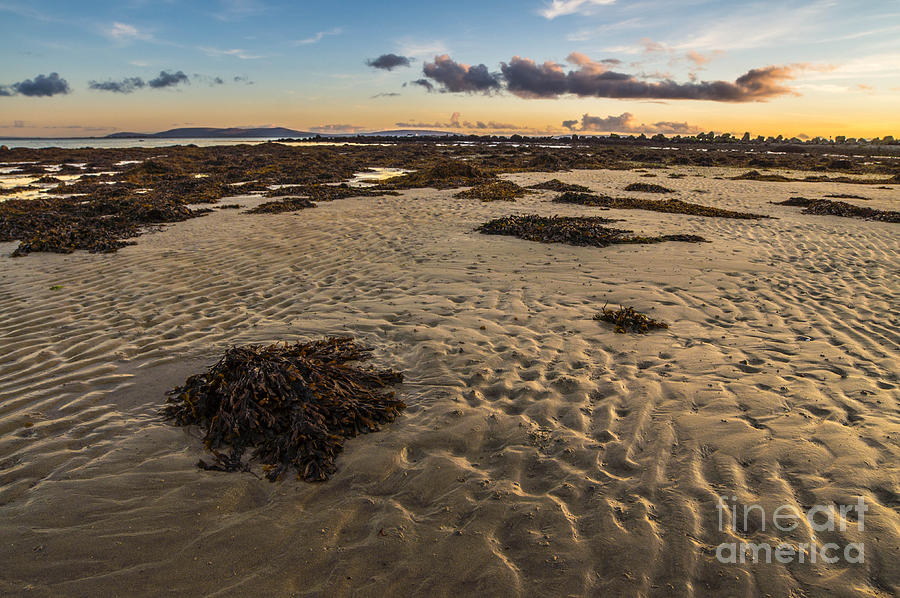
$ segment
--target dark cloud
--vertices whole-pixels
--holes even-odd
[[[563,121],[562,126],[574,132],[623,133],[643,133],[654,134],[658,133],[671,134],[691,134],[701,131],[698,127],[691,125],[686,122],[659,121],[648,125],[643,123],[637,124],[632,113],[626,112],[617,116],[611,115],[606,117],[592,116],[585,113],[580,120],[569,120]]]
[[[142,78],[138,77],[128,77],[118,81],[111,80],[107,81],[99,81],[91,80],[88,84],[89,89],[100,91],[106,91],[125,94],[133,92],[146,86],[146,84]]]
[[[429,92],[434,91],[434,85],[428,80],[423,78],[410,82],[410,84],[420,86],[425,88]],[[406,85],[404,83],[404,88]]]
[[[401,94],[394,92],[381,92],[383,93],[378,93],[371,96],[370,95],[371,99],[373,99],[385,97],[396,97],[401,95]]]
[[[47,75],[40,74],[33,78],[9,85],[0,86],[0,96],[12,96],[17,94],[32,97],[46,97],[70,93],[71,90],[66,80],[60,77],[55,71]]]
[[[566,59],[577,69],[565,70],[561,64],[550,62],[538,64],[532,60],[516,56],[508,63],[501,63],[501,69],[508,90],[519,97],[528,98],[553,98],[567,94],[583,97],[596,97],[642,99],[686,99],[731,102],[763,101],[769,98],[794,92],[783,82],[793,79],[797,71],[802,69],[805,65],[779,66],[769,66],[749,71],[732,82],[723,81],[678,83],[668,79],[661,81],[644,81],[632,75],[610,71],[605,63],[594,61],[581,54],[573,53]]]
[[[250,77],[244,76],[236,76],[232,79],[236,83],[244,83],[248,85],[251,85],[255,83],[248,78]]]
[[[434,62],[426,62],[423,67],[423,71],[426,77],[432,79],[438,83],[442,92],[489,93],[497,91],[501,88],[501,82],[498,75],[489,72],[487,67],[483,64],[472,66],[456,62],[446,55],[436,56]]]
[[[205,84],[211,86],[223,85],[225,82],[223,78],[219,76],[212,76],[195,73],[192,77],[194,81]]]
[[[410,67],[413,59],[408,57],[398,55],[391,53],[381,55],[377,58],[368,60],[366,64],[373,68],[391,71],[395,68],[402,67]]]
[[[182,83],[189,83],[189,78],[184,72],[179,70],[179,71],[172,73],[165,71],[160,71],[159,76],[148,81],[148,85],[153,88],[164,88],[176,86]]]

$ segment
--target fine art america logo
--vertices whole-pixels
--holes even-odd
[[[716,550],[716,559],[725,564],[748,563],[819,563],[833,564],[842,560],[848,564],[864,563],[864,542],[852,542],[842,545],[831,542],[821,544],[815,541],[817,533],[844,531],[852,524],[862,533],[865,528],[865,513],[868,509],[862,497],[858,497],[857,503],[850,505],[815,505],[805,512],[792,505],[780,505],[769,514],[760,504],[742,505],[733,497],[720,497],[717,505],[719,528],[720,532],[744,533],[753,528],[765,533],[768,525],[771,532],[792,533],[804,524],[808,525],[812,537],[811,541],[795,543],[779,542],[774,544],[769,542],[728,542],[720,544]],[[855,518],[855,523],[849,520]]]

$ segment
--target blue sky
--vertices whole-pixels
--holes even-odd
[[[762,1],[758,2],[579,0],[496,2],[283,2],[259,0],[81,2],[0,0],[0,45],[5,59],[0,72],[0,135],[57,135],[102,134],[116,130],[158,130],[185,125],[232,126],[278,125],[301,129],[368,130],[415,124],[487,131],[603,132],[603,128],[671,132],[697,130],[822,135],[900,135],[900,1]],[[27,83],[54,72],[65,80],[67,93],[33,96]],[[497,85],[471,86],[446,78],[482,63]],[[382,71],[365,63],[388,52],[410,59],[410,65]],[[90,84],[128,80],[141,82],[128,93],[90,88]],[[161,72],[185,74],[176,84],[153,87]],[[697,87],[702,81],[727,83],[726,96]],[[599,77],[586,92],[579,85],[579,76]],[[769,68],[744,85],[739,78],[752,70]],[[626,78],[639,97],[611,83]],[[517,56],[532,62],[519,62],[520,70],[502,69]],[[555,88],[556,72],[576,74]],[[447,66],[427,75],[427,64]]]

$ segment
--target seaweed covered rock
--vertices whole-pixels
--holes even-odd
[[[591,192],[589,188],[582,185],[565,183],[557,179],[551,179],[551,180],[535,184],[528,186],[529,189],[554,191],[559,192],[577,192],[584,193]]]
[[[245,212],[251,214],[272,214],[297,211],[303,209],[316,207],[318,205],[306,198],[300,197],[286,197],[276,201],[265,202]]]
[[[635,192],[660,193],[673,193],[673,190],[660,185],[647,183],[633,183],[626,186],[623,190]]]
[[[324,481],[336,470],[335,461],[347,438],[378,430],[381,424],[393,421],[406,406],[388,387],[402,381],[402,374],[395,371],[364,368],[350,364],[371,358],[371,352],[348,337],[331,337],[307,343],[238,346],[228,349],[220,361],[203,373],[189,377],[183,385],[171,390],[162,414],[178,425],[197,425],[205,432],[204,443],[215,457],[214,463],[198,462],[200,468],[224,471],[249,471],[249,464],[241,459],[248,450],[262,463],[268,479],[273,482],[289,469],[295,469],[299,478],[309,481]]]
[[[561,243],[579,246],[589,246],[604,247],[614,244],[633,244],[654,243],[666,241],[705,242],[705,238],[695,235],[680,234],[651,237],[632,235],[630,230],[609,228],[603,225],[617,221],[600,217],[565,217],[557,216],[545,217],[537,215],[515,215],[492,220],[475,229],[484,234],[513,236],[527,240],[545,243]]]
[[[582,205],[621,209],[635,209],[653,211],[663,213],[685,214],[706,217],[719,217],[739,219],[758,219],[771,218],[770,216],[722,209],[683,201],[677,199],[659,200],[653,200],[623,197],[619,198],[614,198],[603,195],[592,195],[567,192],[554,199],[553,202],[566,203],[574,203]]]
[[[484,202],[497,201],[514,201],[518,198],[524,196],[530,192],[513,182],[504,180],[478,185],[468,190],[456,193],[453,197],[464,199],[479,199]]]
[[[594,318],[595,320],[608,322],[613,324],[616,333],[636,332],[637,333],[646,333],[653,329],[666,329],[669,327],[667,323],[657,320],[651,318],[645,314],[637,311],[632,307],[621,307],[617,310],[613,310],[604,306],[599,313],[595,314]]]

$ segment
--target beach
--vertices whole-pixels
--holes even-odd
[[[553,192],[537,192],[511,203],[454,198],[457,189],[402,189],[397,196],[339,199],[297,212],[252,215],[221,209],[141,236],[112,254],[42,253],[11,259],[16,242],[0,243],[0,506],[1,594],[47,596],[241,595],[440,596],[891,596],[900,591],[900,271],[900,236],[895,223],[803,214],[799,208],[771,204],[796,196],[859,193],[867,207],[897,211],[898,189],[840,183],[731,180],[747,168],[675,166],[645,179],[631,169],[507,173],[501,177],[525,186],[555,178],[615,196],[636,180],[662,183],[687,201],[775,217],[743,220],[551,203]],[[310,340],[346,334],[373,348],[375,364],[403,372],[405,381],[395,389],[409,407],[381,431],[348,440],[331,480],[311,484],[289,476],[273,484],[252,474],[202,471],[195,463],[206,454],[198,429],[173,426],[159,415],[168,391],[214,363],[230,345]],[[710,241],[580,247],[479,234],[474,229],[487,220],[518,213],[620,218],[622,227],[644,234],[692,233]],[[757,525],[738,534],[720,521],[721,499],[766,509],[866,502],[865,528],[817,531],[806,522],[790,533]],[[721,563],[716,547],[739,542],[865,543],[864,563]],[[670,325],[645,335],[620,334],[592,317],[604,306],[632,306]],[[224,202],[253,208],[264,200],[244,194]]]

